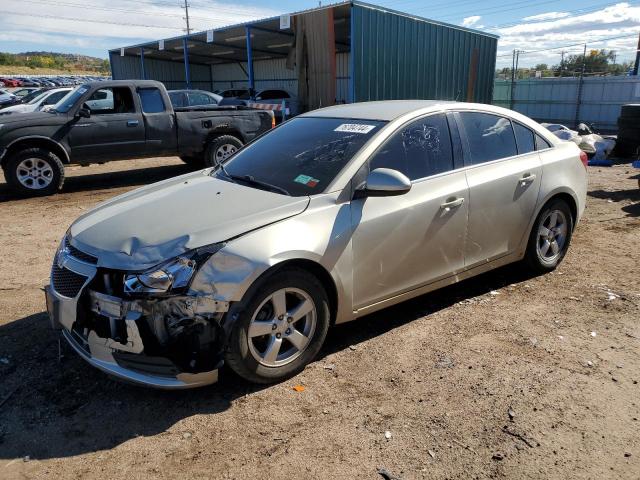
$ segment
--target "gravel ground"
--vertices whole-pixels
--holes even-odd
[[[587,210],[563,264],[552,274],[532,278],[515,266],[504,268],[333,329],[319,358],[301,374],[287,382],[267,387],[251,386],[224,370],[217,385],[189,392],[159,392],[118,383],[87,365],[64,345],[58,357],[58,338],[48,326],[42,291],[58,241],[72,220],[100,201],[137,186],[189,171],[178,159],[152,159],[70,169],[64,193],[42,199],[15,199],[0,185],[0,478],[288,478],[295,479],[586,478],[640,478],[640,281],[640,194],[634,170],[626,166],[589,170],[590,184]]]

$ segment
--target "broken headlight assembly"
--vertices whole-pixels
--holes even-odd
[[[217,243],[186,252],[159,265],[140,273],[127,274],[124,278],[124,291],[128,294],[151,294],[178,293],[184,292],[188,287],[192,278],[197,271],[209,258],[223,247],[225,243]]]

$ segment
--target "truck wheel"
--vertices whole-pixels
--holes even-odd
[[[186,164],[194,167],[198,167],[202,165],[203,165],[203,158],[200,156],[181,156],[180,159]]]
[[[42,196],[51,195],[61,189],[64,181],[64,167],[59,157],[52,152],[42,148],[27,148],[16,153],[9,158],[4,167],[6,180],[11,189],[22,195],[33,196]]]
[[[208,146],[205,155],[205,166],[210,167],[215,166],[224,161],[242,147],[243,145],[242,141],[235,137],[230,135],[223,135],[213,139]]]

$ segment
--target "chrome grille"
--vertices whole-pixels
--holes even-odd
[[[83,252],[79,250],[75,247],[71,245],[67,236],[64,239],[64,245],[67,250],[71,256],[81,261],[92,264],[97,264],[98,259],[94,256]]]
[[[87,277],[76,273],[68,269],[58,267],[58,265],[54,263],[51,274],[53,287],[56,292],[65,297],[74,298],[79,293],[87,278]]]

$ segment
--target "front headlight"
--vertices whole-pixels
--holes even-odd
[[[184,290],[188,287],[193,276],[197,270],[210,256],[214,254],[224,246],[223,242],[192,250],[141,273],[126,275],[124,281],[124,291],[129,294],[150,293],[166,293],[170,291],[174,292]]]

